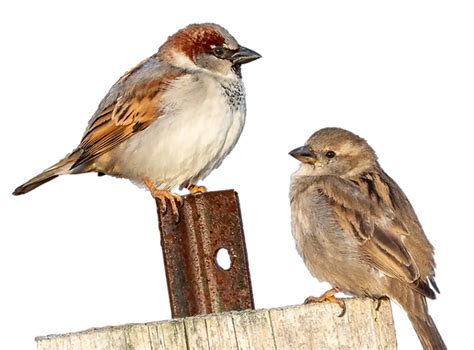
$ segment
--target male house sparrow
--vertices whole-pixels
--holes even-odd
[[[165,199],[169,199],[173,213],[177,216],[176,200],[181,201],[180,197],[169,191],[176,186],[187,187],[192,193],[205,191],[204,187],[196,186],[197,182],[205,177],[214,169],[218,167],[235,145],[243,129],[246,113],[245,94],[241,74],[241,65],[260,58],[259,54],[238,44],[226,29],[216,24],[192,24],[170,36],[157,52],[123,75],[111,88],[92,117],[79,146],[63,159],[16,189],[14,195],[24,194],[60,175],[95,172],[129,179],[135,183],[147,185],[154,197],[159,199],[166,210]]]
[[[365,140],[350,132],[339,128],[325,128],[314,133],[303,146],[289,153],[301,162],[299,169],[292,175],[290,194],[291,201],[292,231],[298,251],[313,276],[332,285],[333,289],[323,295],[324,299],[331,300],[337,291],[347,292],[359,297],[367,296],[375,298],[388,297],[398,302],[406,310],[424,349],[447,349],[428,311],[426,297],[434,299],[435,294],[430,285],[439,293],[434,278],[434,267],[433,248],[425,235],[413,209],[405,195],[395,182],[380,167],[375,153]]]

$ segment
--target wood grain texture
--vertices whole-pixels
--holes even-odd
[[[339,306],[329,303],[294,306],[264,310],[232,312],[141,324],[133,324],[115,327],[95,328],[80,332],[61,335],[53,335],[36,338],[38,350],[92,350],[97,349],[112,350],[190,350],[247,349],[251,350],[292,349],[396,349],[396,341],[394,325],[389,301],[383,301],[377,311],[377,302],[370,299],[346,299],[347,311],[343,317],[338,317],[340,310]]]

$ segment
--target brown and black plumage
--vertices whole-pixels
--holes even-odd
[[[409,201],[397,184],[380,167],[375,153],[365,140],[346,130],[335,128],[327,128],[316,131],[305,144],[289,153],[302,162],[300,168],[292,175],[291,190],[292,231],[296,241],[297,249],[311,273],[318,279],[329,283],[338,290],[358,296],[367,296],[377,298],[388,297],[399,303],[407,312],[424,349],[446,349],[445,345],[428,311],[426,298],[436,298],[433,289],[439,292],[434,280],[434,250],[426,236]]]
[[[246,115],[245,93],[240,66],[262,57],[257,53],[240,45],[228,31],[217,24],[203,23],[189,25],[170,36],[157,52],[123,75],[111,88],[102,100],[90,121],[79,145],[63,159],[15,189],[13,195],[24,194],[61,175],[94,172],[128,179],[137,184],[146,186],[155,198],[160,200],[162,209],[168,200],[175,218],[179,218],[177,202],[181,202],[181,197],[171,192],[176,187],[189,189],[192,194],[206,191],[205,186],[197,186],[198,182],[208,176],[212,170],[218,167],[236,144],[244,127]]]

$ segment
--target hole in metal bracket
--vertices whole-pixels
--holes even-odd
[[[231,266],[231,259],[229,253],[229,251],[225,248],[221,248],[216,251],[215,258],[215,262],[218,268],[222,269],[222,270],[226,271],[230,270]]]

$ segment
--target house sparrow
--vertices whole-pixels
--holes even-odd
[[[205,187],[197,186],[198,181],[205,178],[212,170],[218,167],[235,145],[243,129],[246,113],[245,94],[241,74],[241,65],[255,60],[261,57],[258,53],[239,45],[226,29],[216,24],[192,24],[170,36],[157,52],[123,75],[112,87],[104,98],[90,121],[80,144],[63,159],[16,189],[14,195],[24,194],[60,175],[93,172],[129,179],[134,183],[146,185],[166,210],[165,198],[170,201],[173,213],[177,216],[176,200],[182,199],[169,191],[177,186],[188,188],[192,193],[205,191]]]
[[[447,349],[428,311],[426,297],[435,299],[434,289],[439,293],[434,278],[434,250],[424,233],[413,209],[404,193],[379,165],[376,154],[364,139],[348,131],[337,128],[326,128],[318,131],[311,136],[304,146],[295,149],[289,153],[301,162],[299,169],[292,175],[290,193],[291,203],[292,231],[298,251],[312,275],[320,280],[330,283],[334,288],[323,295],[324,300],[334,300],[334,293],[338,291],[349,293],[359,297],[390,298],[399,303],[406,311],[422,344],[424,349]],[[318,300],[313,297],[309,301]]]

